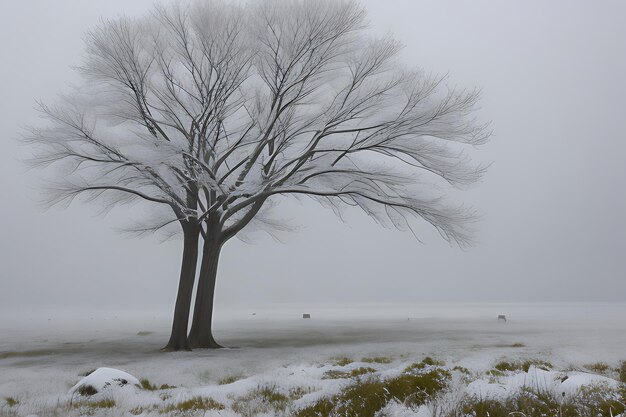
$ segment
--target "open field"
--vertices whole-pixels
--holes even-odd
[[[177,407],[189,400],[189,415],[290,415],[323,398],[331,398],[350,384],[375,376],[381,378],[393,377],[428,356],[442,362],[455,381],[462,379],[475,388],[484,384],[485,393],[493,391],[499,384],[508,389],[519,374],[535,380],[542,367],[527,369],[509,369],[501,363],[546,362],[554,375],[541,374],[543,379],[554,376],[599,375],[617,381],[621,361],[626,360],[626,304],[437,304],[369,305],[308,307],[286,306],[260,306],[218,311],[215,336],[230,349],[173,353],[162,353],[158,350],[167,340],[168,318],[162,315],[133,314],[68,316],[60,313],[17,317],[5,313],[0,321],[0,415],[25,416],[84,415],[156,415],[181,412]],[[86,374],[100,367],[118,368],[148,382],[147,389],[132,388],[84,399],[70,396],[67,391]],[[428,415],[424,408],[386,409],[388,415]],[[262,407],[268,398],[278,398],[279,406]],[[194,404],[194,398],[212,399],[216,404]],[[497,314],[506,314],[508,321],[504,323],[496,321]],[[302,319],[302,313],[311,313],[312,319]]]

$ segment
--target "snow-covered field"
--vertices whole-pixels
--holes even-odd
[[[573,387],[602,378],[588,375],[585,365],[604,361],[613,369],[626,357],[626,304],[428,304],[324,306],[259,306],[217,310],[215,338],[230,349],[171,353],[159,352],[167,339],[169,319],[166,315],[147,314],[39,313],[31,316],[6,311],[0,319],[0,414],[23,416],[79,415],[87,412],[97,415],[158,414],[156,406],[163,407],[198,396],[209,397],[227,406],[225,410],[208,411],[206,415],[236,415],[229,406],[233,401],[260,387],[270,386],[284,393],[300,390],[307,394],[295,400],[295,405],[304,405],[325,395],[331,395],[347,384],[346,379],[322,378],[328,370],[350,370],[367,365],[381,375],[391,375],[428,356],[445,362],[448,367],[460,366],[469,369],[477,381],[468,389],[477,389],[482,393],[508,389],[538,378],[557,389],[565,389],[557,379],[567,374]],[[87,373],[101,367],[117,368],[157,386],[166,385],[173,387],[155,391],[141,390],[129,385],[107,395],[115,400],[114,408],[81,408],[68,405],[79,400],[67,392]],[[513,360],[537,359],[550,362],[554,370],[547,373],[535,368],[494,379],[480,376],[502,359]],[[362,358],[387,357],[391,363],[362,363]],[[504,313],[508,320],[505,324],[495,318]],[[338,364],[338,358],[349,358],[352,363]],[[312,319],[302,319],[302,313],[311,313]],[[9,407],[7,397],[17,402]]]

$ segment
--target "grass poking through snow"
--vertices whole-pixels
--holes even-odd
[[[620,364],[620,366],[618,369],[619,376],[619,380],[623,383],[626,384],[626,361],[622,361]]]
[[[504,360],[497,363],[494,367],[495,371],[506,372],[512,372],[521,371],[528,372],[531,366],[547,371],[551,369],[553,366],[550,362],[539,360],[533,359],[522,361],[508,361]]]
[[[260,386],[243,396],[234,399],[231,407],[234,412],[244,417],[251,417],[262,414],[283,412],[291,402],[289,397],[284,393],[278,389],[276,385],[266,385]]]
[[[71,405],[75,408],[100,409],[109,409],[115,407],[116,403],[113,399],[105,399],[98,401],[83,401],[74,403]]]
[[[223,378],[218,381],[218,385],[228,385],[233,383],[244,378],[242,375],[231,375]]]
[[[163,414],[169,414],[177,412],[195,411],[200,410],[204,411],[211,410],[224,410],[225,406],[211,398],[206,398],[197,396],[185,401],[169,405],[162,409],[161,412]]]
[[[485,397],[466,397],[463,401],[460,414],[456,413],[442,417],[459,417],[463,416],[482,417],[508,417],[512,416],[541,417],[551,416],[560,417],[611,417],[620,415],[625,412],[624,399],[624,393],[604,385],[596,385],[581,388],[580,392],[574,396],[563,396],[545,390],[533,389],[526,387],[506,398],[501,399]]]
[[[149,380],[144,378],[140,380],[141,387],[145,390],[154,391],[159,390],[163,390],[176,388],[175,386],[171,386],[167,384],[162,384],[158,386],[154,384],[152,384]]]
[[[376,372],[376,369],[369,367],[360,367],[348,371],[338,370],[330,370],[324,373],[322,379],[336,379],[353,378],[361,376],[370,373]]]
[[[443,363],[427,357],[422,361],[408,366],[399,376],[380,379],[373,376],[358,379],[341,389],[340,393],[328,398],[323,398],[310,405],[297,410],[296,417],[327,417],[331,416],[354,417],[375,417],[391,400],[413,407],[421,405],[447,387],[451,377],[450,372],[442,368]]]
[[[13,407],[19,404],[19,401],[16,399],[12,397],[6,397],[4,398],[6,403],[9,407]]]
[[[388,364],[392,362],[392,358],[388,357],[385,357],[380,356],[376,357],[365,357],[361,359],[361,362],[367,363]]]
[[[333,363],[333,365],[338,366],[345,366],[354,362],[352,359],[345,357],[340,357],[338,358],[334,358]]]
[[[595,362],[597,363],[593,363],[584,365],[585,368],[593,372],[600,374],[607,374],[611,369],[609,365],[607,363],[603,362]]]

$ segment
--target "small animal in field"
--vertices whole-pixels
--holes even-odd
[[[502,321],[506,322],[507,320],[505,315],[498,315],[497,319],[498,321]]]

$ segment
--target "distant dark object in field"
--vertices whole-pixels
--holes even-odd
[[[304,313],[302,317],[303,319],[307,319],[311,318],[311,315],[306,313],[305,314]]]
[[[498,315],[498,321],[502,321],[506,322],[507,320],[505,315]]]
[[[139,336],[145,336],[155,333],[151,331],[140,331],[136,334]]]
[[[252,315],[256,315],[256,313],[252,313]]]

